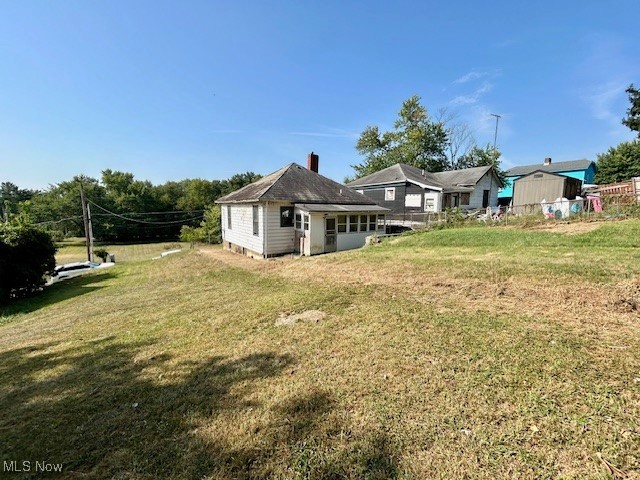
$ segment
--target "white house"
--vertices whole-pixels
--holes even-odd
[[[218,199],[216,203],[221,205],[222,221],[222,240],[225,248],[248,256],[265,258],[294,252],[306,255],[313,255],[362,247],[368,235],[385,232],[385,214],[389,209],[378,206],[373,200],[337,182],[318,174],[318,156],[312,153],[308,156],[308,169],[293,163],[238,190]]]

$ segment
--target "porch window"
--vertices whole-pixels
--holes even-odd
[[[350,215],[349,218],[349,231],[350,233],[359,231],[358,230],[358,216],[356,215]]]
[[[280,207],[280,227],[293,227],[294,223],[294,206],[287,206],[285,207]]]
[[[307,231],[309,230],[309,215],[305,215],[303,216],[304,224],[304,230]]]
[[[360,218],[360,229],[359,227],[360,232],[366,232],[367,230],[367,215],[361,215]]]
[[[470,193],[466,192],[468,193],[461,193],[461,199],[460,201],[461,205],[469,205],[470,203]]]
[[[255,204],[252,208],[253,222],[253,235],[258,236],[259,234],[259,207]]]
[[[296,213],[298,214],[295,214],[295,229],[300,230],[302,229],[302,216],[300,213]]]
[[[378,226],[378,230],[383,231],[385,230],[385,215],[379,215],[377,216]]]
[[[395,187],[385,188],[385,201],[394,201],[395,199]]]
[[[369,218],[369,231],[375,231],[376,229],[376,215],[370,215]]]
[[[226,209],[227,217],[227,227],[230,231],[232,227],[231,212],[231,207],[229,204]]]
[[[337,229],[338,233],[346,233],[347,231],[347,216],[345,215],[338,215],[337,220]]]

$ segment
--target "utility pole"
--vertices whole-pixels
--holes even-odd
[[[501,117],[501,115],[494,114],[490,114],[490,115],[495,117],[496,119],[496,125],[495,129],[494,142],[493,149],[495,160],[497,160],[497,152],[496,148],[497,144],[498,124]]]
[[[83,214],[83,218],[85,235],[87,252],[87,260],[92,262],[92,242],[90,230],[91,230],[89,214],[88,210],[88,206],[86,200],[83,187],[82,179],[80,179],[80,189],[81,199]]]

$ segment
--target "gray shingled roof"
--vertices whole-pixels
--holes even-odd
[[[286,201],[294,203],[321,204],[366,205],[377,205],[373,201],[364,195],[358,193],[348,187],[301,166],[293,163],[238,190],[218,199],[216,203],[251,203],[261,201]]]
[[[399,163],[349,183],[348,186],[355,188],[362,186],[385,184],[408,181],[431,187],[436,190],[440,190],[444,187],[427,171],[423,177],[421,169],[405,164]]]
[[[427,171],[423,176],[421,169],[405,164],[396,164],[382,170],[361,178],[349,183],[348,186],[355,188],[360,186],[379,185],[407,181],[447,192],[452,191],[452,187],[465,186],[474,186],[492,167],[488,166],[432,173]]]
[[[584,170],[588,169],[590,165],[594,163],[592,160],[581,159],[583,160],[578,160],[559,162],[553,162],[549,165],[545,165],[537,164],[533,165],[517,166],[506,171],[506,176],[521,176],[529,174],[537,170],[545,172],[563,172],[575,170]]]

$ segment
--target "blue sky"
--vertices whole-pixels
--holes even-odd
[[[384,1],[175,2],[155,1],[0,1],[0,180],[41,189],[81,173],[96,177],[106,168],[128,171],[156,183],[187,178],[221,179],[248,170],[265,174],[291,162],[304,163],[310,150],[320,154],[320,172],[339,181],[353,172],[350,166],[361,161],[354,147],[359,133],[369,124],[390,129],[403,100],[416,93],[432,114],[445,107],[469,124],[479,145],[493,142],[495,120],[489,113],[501,114],[498,137],[505,167],[541,162],[547,155],[557,161],[590,158],[633,136],[620,122],[629,104],[624,89],[631,83],[640,84],[640,37],[638,0],[517,2],[511,1]]]

